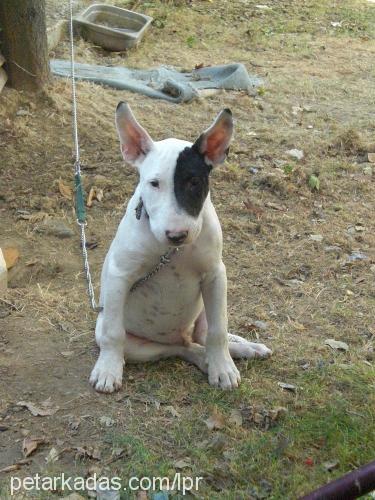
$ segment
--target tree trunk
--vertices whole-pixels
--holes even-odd
[[[49,67],[45,13],[45,0],[0,0],[0,37],[1,43],[0,48],[5,58],[9,85],[20,90],[36,90],[43,86],[49,79]]]

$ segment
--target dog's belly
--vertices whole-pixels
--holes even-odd
[[[125,330],[134,335],[153,341],[171,344],[182,343],[188,340],[192,333],[195,321],[203,308],[199,276],[195,273],[177,270],[173,268],[165,268],[130,294],[126,303],[124,314]]]

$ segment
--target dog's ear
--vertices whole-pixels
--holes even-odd
[[[126,162],[136,166],[140,165],[145,157],[151,150],[153,147],[153,141],[149,135],[136,120],[128,104],[121,101],[116,108],[116,126],[120,140],[122,154]]]
[[[204,157],[205,161],[208,165],[215,166],[223,162],[225,159],[229,149],[229,145],[233,134],[233,120],[231,110],[227,108],[222,111],[221,112],[210,127],[204,132],[200,136],[195,143],[193,147],[197,149]]]

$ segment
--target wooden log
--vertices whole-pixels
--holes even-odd
[[[5,68],[8,73],[9,85],[19,90],[36,90],[42,87],[49,79],[49,66],[47,42],[45,12],[45,0],[0,0],[0,27],[1,49],[6,61]]]

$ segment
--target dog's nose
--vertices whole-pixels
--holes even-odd
[[[175,245],[179,245],[183,243],[186,239],[188,234],[188,231],[175,232],[167,230],[166,233],[167,239],[172,243]]]

